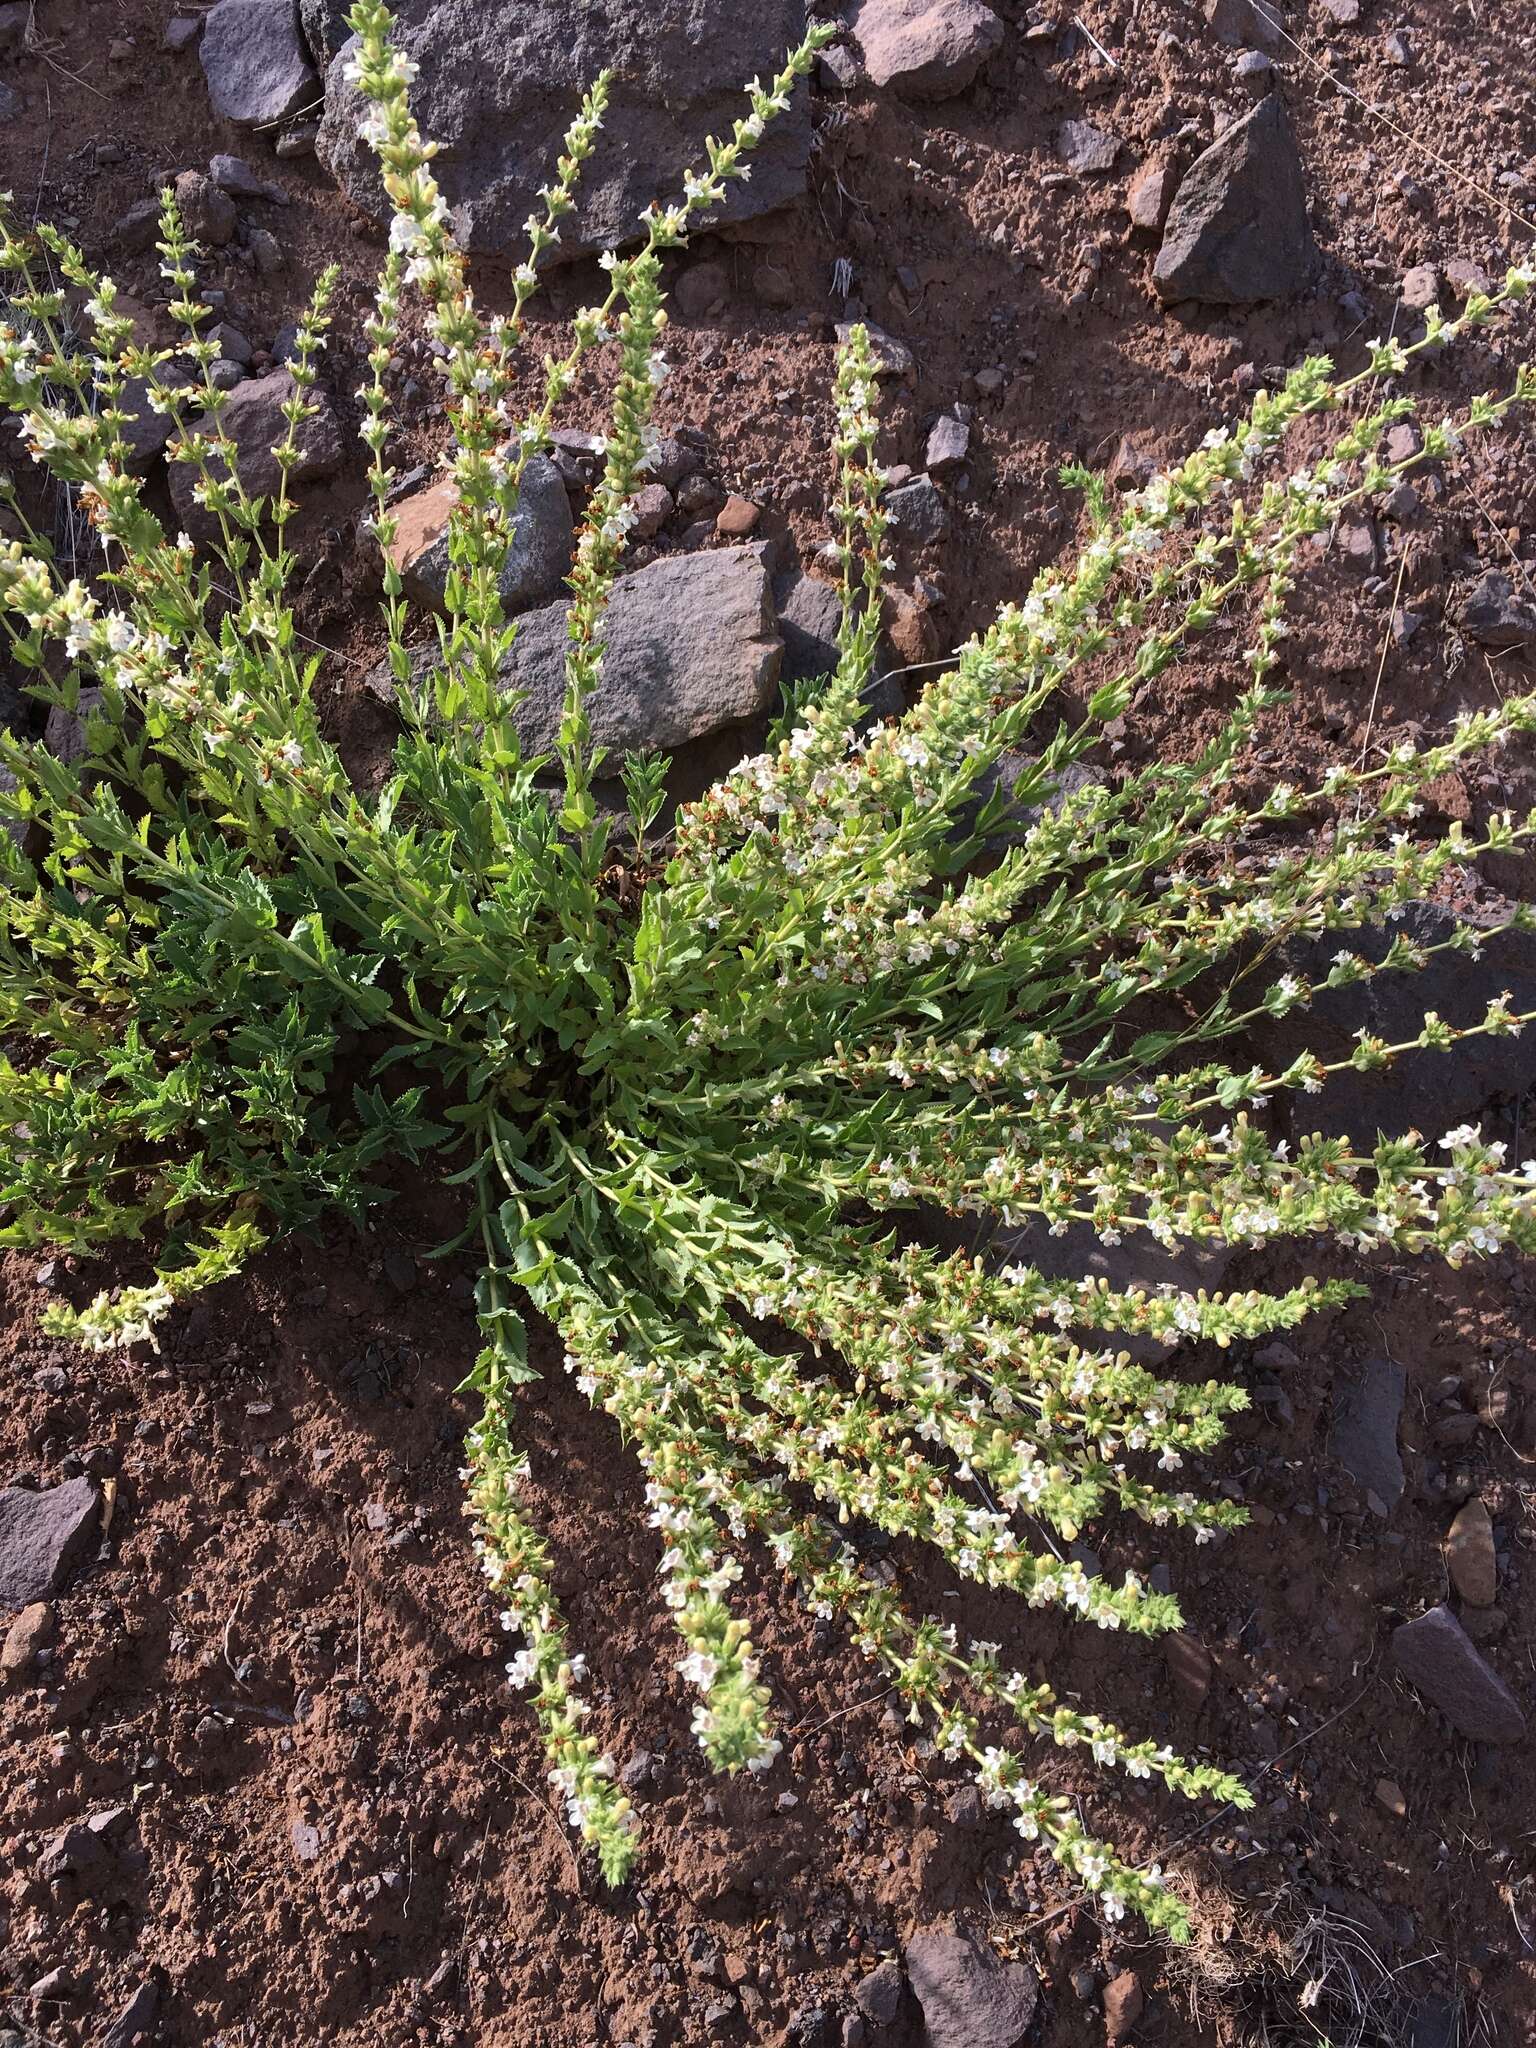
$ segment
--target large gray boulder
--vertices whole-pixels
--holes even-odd
[[[759,548],[745,546],[661,559],[616,581],[603,625],[605,649],[601,683],[587,704],[593,743],[610,751],[609,773],[629,751],[672,751],[724,727],[755,719],[770,709],[778,690],[783,644],[774,621],[769,578]],[[515,719],[528,754],[549,755],[556,747],[565,687],[567,604],[557,603],[522,615],[504,672],[507,688],[523,693]],[[395,691],[386,663],[365,679],[373,694],[393,703]],[[432,665],[435,648],[417,654],[418,673]]]
[[[296,0],[219,0],[206,19],[199,54],[215,114],[242,127],[263,127],[289,118],[317,100],[320,84],[300,29]]]
[[[1302,164],[1288,117],[1278,95],[1270,95],[1220,136],[1191,166],[1175,196],[1154,270],[1155,287],[1164,302],[1191,301],[1229,306],[1285,298],[1305,289],[1317,272],[1319,257],[1308,216]]]
[[[397,42],[420,66],[411,97],[422,131],[445,146],[433,166],[462,245],[477,251],[505,252],[525,246],[523,225],[554,172],[562,138],[586,86],[606,66],[615,74],[605,124],[555,255],[567,259],[636,240],[640,214],[651,202],[680,196],[683,172],[701,163],[704,137],[723,134],[746,109],[741,87],[755,74],[766,82],[805,33],[805,0],[757,0],[753,6],[700,6],[697,0],[606,0],[602,6],[547,0],[488,6],[484,0],[399,0]],[[750,179],[732,182],[714,222],[738,222],[779,208],[803,193],[811,135],[808,97],[802,85],[788,114],[778,115],[751,159]],[[317,150],[353,202],[379,219],[388,214],[372,153],[359,137],[360,99],[344,76],[346,50],[332,61]]]

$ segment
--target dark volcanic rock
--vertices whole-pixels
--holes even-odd
[[[87,1548],[96,1523],[97,1497],[91,1481],[82,1476],[37,1493],[17,1486],[0,1489],[0,1609],[13,1612],[46,1599],[61,1588]]]
[[[1458,952],[1437,953],[1420,972],[1392,970],[1352,987],[1320,990],[1310,1007],[1255,1023],[1246,1037],[1255,1057],[1271,1071],[1281,1071],[1305,1048],[1329,1063],[1350,1057],[1362,1028],[1394,1045],[1418,1037],[1426,1011],[1435,1010],[1455,1025],[1478,1022],[1492,999],[1508,989],[1516,1011],[1536,1007],[1536,934],[1503,932],[1492,935],[1478,959]],[[1529,1031],[1517,1037],[1476,1036],[1459,1042],[1453,1055],[1424,1051],[1403,1056],[1387,1073],[1344,1072],[1330,1075],[1320,1095],[1295,1097],[1291,1114],[1295,1131],[1354,1137],[1369,1148],[1379,1130],[1395,1137],[1414,1127],[1433,1144],[1451,1127],[1480,1117],[1492,1097],[1519,1095],[1536,1080],[1536,1046]],[[1454,926],[1450,914],[1435,905],[1410,904],[1384,928],[1341,930],[1281,944],[1264,974],[1266,985],[1286,971],[1322,981],[1334,955],[1343,949],[1378,963],[1399,934],[1425,946],[1443,942]]]
[[[1328,1449],[1361,1486],[1376,1494],[1389,1508],[1397,1502],[1404,1488],[1404,1472],[1398,1446],[1398,1425],[1403,1402],[1406,1376],[1404,1368],[1384,1358],[1371,1358],[1339,1377]]]
[[[630,750],[672,750],[727,725],[742,723],[768,711],[777,692],[783,648],[773,617],[768,575],[758,547],[746,546],[664,558],[617,580],[603,624],[605,655],[602,680],[587,704],[593,740],[617,757]],[[563,705],[567,604],[557,603],[523,614],[503,672],[507,687],[523,693],[515,718],[528,754],[549,755],[555,748]],[[387,702],[396,694],[386,664],[369,674],[366,687]],[[429,664],[436,650],[428,649],[415,657],[422,668]]]
[[[636,239],[640,214],[654,201],[680,196],[683,172],[701,163],[702,142],[748,111],[740,88],[754,74],[767,82],[805,32],[805,0],[763,0],[751,7],[699,7],[694,0],[608,0],[604,6],[572,6],[569,0],[519,0],[517,7],[490,7],[481,0],[404,0],[396,9],[398,45],[421,66],[411,98],[422,131],[445,144],[435,168],[461,242],[472,250],[504,252],[525,247],[523,225],[554,170],[561,140],[587,86],[605,66],[615,72],[608,113],[555,255],[568,259]],[[733,182],[712,224],[740,221],[778,209],[804,192],[811,133],[808,94],[802,84],[788,113],[777,116],[751,159],[751,178]],[[318,151],[337,182],[361,208],[381,219],[388,213],[371,152],[358,136],[360,97],[344,77],[345,51],[330,66]]]
[[[903,1982],[900,1967],[894,1960],[887,1959],[861,1979],[855,1990],[855,2001],[865,2018],[879,2026],[890,2025],[896,2020],[902,2000]]]
[[[943,539],[949,528],[949,514],[943,495],[925,474],[888,493],[886,507],[892,529],[902,540],[921,545],[933,545]]]
[[[1482,576],[1469,595],[1462,609],[1461,621],[1467,634],[1481,644],[1503,650],[1518,648],[1536,642],[1536,602],[1531,598],[1529,586],[1517,593],[1508,576],[1498,570],[1490,570]]]
[[[780,677],[784,683],[816,679],[836,670],[840,655],[836,637],[842,621],[842,600],[837,588],[796,570],[776,580],[774,594],[780,632],[785,643]]]
[[[220,0],[207,17],[199,52],[214,112],[222,118],[242,126],[263,127],[289,117],[319,99],[319,82],[300,31],[295,0]]]
[[[512,538],[499,586],[503,604],[509,615],[553,597],[571,567],[575,534],[569,499],[559,469],[546,455],[530,455],[523,473]],[[407,498],[391,509],[398,526],[390,550],[409,598],[441,611],[449,572],[449,522],[458,492],[449,478]]]
[[[1270,95],[1227,131],[1196,160],[1178,187],[1154,269],[1155,286],[1164,302],[1187,300],[1229,306],[1287,297],[1308,286],[1320,261],[1308,218],[1302,165],[1285,108],[1277,95]]]
[[[155,1980],[147,1979],[140,1985],[101,2038],[100,2048],[141,2048],[153,2037],[158,2021],[160,2005],[160,1988]]]
[[[1392,1640],[1394,1658],[1400,1672],[1444,1714],[1458,1732],[1472,1740],[1502,1745],[1520,1740],[1526,1729],[1525,1715],[1514,1696],[1483,1658],[1449,1609],[1439,1605],[1422,1616],[1395,1629]]]
[[[1002,1963],[990,1949],[971,1938],[952,1933],[924,1932],[913,1937],[904,1950],[910,1984],[922,2008],[928,2048],[1017,2048],[1031,2024],[1039,1998],[1036,1976],[1022,1963]]]
[[[323,70],[351,38],[352,31],[347,18],[353,0],[299,0],[299,16],[303,35],[316,65]]]
[[[281,410],[297,389],[288,370],[278,369],[239,384],[224,398],[218,421],[235,446],[234,466],[239,479],[251,495],[269,498],[279,486],[282,474],[271,449],[286,438],[289,426]],[[317,407],[315,415],[301,425],[296,436],[301,457],[289,475],[293,486],[329,477],[341,466],[344,450],[339,424],[329,399],[315,387],[310,394]],[[193,495],[199,480],[196,465],[172,460],[169,478],[172,498],[182,527],[200,542],[217,532],[217,522]],[[209,421],[201,415],[188,423],[193,432],[209,431]],[[216,458],[210,465],[216,475],[224,474],[223,458]]]
[[[125,418],[120,430],[128,451],[127,466],[136,474],[144,474],[165,447],[176,429],[170,409],[160,410],[151,402],[151,382],[158,389],[184,391],[200,381],[190,366],[174,360],[157,366],[153,379],[133,377],[125,381],[117,406]]]

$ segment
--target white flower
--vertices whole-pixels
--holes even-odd
[[[537,1676],[538,1662],[537,1653],[528,1647],[518,1651],[505,1667],[510,1682],[514,1688],[521,1690],[529,1688]],[[504,1616],[503,1625],[507,1622]]]
[[[702,1690],[709,1690],[718,1671],[718,1660],[707,1652],[694,1650],[677,1664],[676,1669],[686,1682],[696,1685]]]

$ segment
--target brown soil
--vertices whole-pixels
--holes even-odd
[[[916,1928],[959,1917],[1044,1976],[1040,2042],[1102,2042],[1097,1986],[1120,1965],[1143,1976],[1145,2044],[1316,2040],[1519,2044],[1536,2038],[1536,1794],[1530,1745],[1493,1753],[1462,1743],[1391,1673],[1389,1630],[1446,1595],[1443,1537],[1457,1502],[1480,1494],[1499,1531],[1501,1629],[1486,1654],[1536,1709],[1536,1576],[1526,1570],[1536,1441],[1536,1312],[1527,1269],[1505,1259],[1468,1273],[1380,1262],[1372,1300],[1299,1333],[1281,1404],[1257,1409],[1209,1476],[1256,1507],[1255,1525],[1218,1551],[1149,1551],[1123,1524],[1090,1534],[1111,1569],[1165,1563],[1213,1669],[1203,1704],[1175,1686],[1160,1649],[1061,1629],[968,1592],[955,1611],[1064,1690],[1246,1770],[1260,1797],[1247,1820],[1106,1800],[1091,1775],[1058,1775],[1129,1849],[1172,1863],[1200,1903],[1194,1962],[1095,1923],[1000,1823],[947,1815],[959,1781],[901,1723],[835,1627],[810,1623],[771,1577],[750,1583],[750,1612],[789,1741],[765,1783],[712,1781],[692,1746],[632,1463],[556,1371],[525,1396],[538,1510],[561,1558],[559,1591],[598,1674],[599,1731],[622,1762],[647,1752],[645,1858],[631,1887],[605,1894],[550,1808],[529,1723],[499,1677],[504,1649],[459,1526],[457,1381],[475,1347],[466,1270],[411,1259],[451,1231],[452,1213],[417,1190],[375,1236],[286,1251],[178,1323],[159,1360],[87,1362],[41,1338],[35,1260],[6,1267],[0,1479],[97,1471],[117,1489],[101,1549],[58,1603],[58,1647],[41,1683],[6,1695],[0,1799],[0,2041],[84,2044],[153,1975],[167,2043],[588,2048],[589,2043],[836,2042],[863,1971]],[[1172,456],[1226,416],[1270,366],[1388,329],[1408,265],[1463,256],[1497,272],[1530,235],[1500,204],[1536,214],[1536,99],[1529,88],[1530,7],[1419,0],[1330,35],[1308,8],[1302,48],[1414,131],[1403,142],[1297,59],[1286,78],[1329,267],[1315,295],[1248,315],[1175,319],[1151,295],[1152,239],[1126,233],[1123,190],[1136,160],[1189,161],[1184,123],[1220,124],[1243,100],[1197,6],[1153,0],[1083,10],[1113,69],[1081,37],[1026,43],[1022,5],[994,0],[1011,33],[979,87],[939,108],[827,103],[815,188],[774,248],[702,243],[736,283],[724,320],[676,323],[668,418],[711,435],[713,475],[767,504],[766,529],[808,559],[826,535],[833,259],[850,255],[868,314],[912,346],[918,372],[889,402],[886,456],[920,467],[927,421],[959,397],[979,405],[972,489],[947,547],[900,570],[927,577],[936,634],[953,646],[1075,535],[1076,507],[1054,478],[1063,458],[1108,463],[1127,430],[1149,455]],[[1479,568],[1531,559],[1536,515],[1529,431],[1442,494],[1409,534],[1400,595],[1426,622],[1405,648],[1387,636],[1397,566],[1374,585],[1341,547],[1318,569],[1289,665],[1296,699],[1266,733],[1256,772],[1272,774],[1440,728],[1456,709],[1514,684],[1519,665],[1463,644],[1453,625],[1457,587]],[[69,223],[130,291],[152,292],[148,259],[114,263],[110,229],[156,174],[259,148],[211,122],[195,59],[161,52],[168,0],[37,0],[42,52],[0,60],[28,104],[0,141],[21,210]],[[291,205],[249,209],[280,233],[292,267],[272,282],[216,260],[209,274],[254,342],[269,344],[323,261],[344,267],[332,389],[351,392],[377,245],[311,163],[272,163]],[[350,680],[374,643],[356,513],[360,464],[309,512],[306,623],[342,654],[333,713],[366,755],[383,717]],[[1332,1384],[1342,1362],[1384,1351],[1408,1367],[1404,1498],[1384,1523],[1325,1455]],[[1184,663],[1134,707],[1118,758],[1190,748],[1232,694],[1235,636]],[[126,1802],[134,1816],[107,1875],[84,1893],[37,1870],[46,1840],[79,1814]],[[1055,183],[1054,129],[1085,112],[1125,141],[1112,176]],[[1448,394],[1507,384],[1529,332],[1511,330],[1424,372]],[[1448,816],[1531,797],[1529,765],[1503,761],[1442,793]],[[788,311],[759,304],[752,279],[765,254],[793,280]],[[1375,2032],[1352,2023],[1342,1959],[1383,2006]],[[426,460],[436,443],[422,396],[396,460]],[[1228,1284],[1297,1277],[1274,1256],[1235,1263]],[[1248,1358],[1189,1352],[1179,1370],[1254,1375]],[[56,1967],[70,1980],[63,2003],[36,2004],[25,1989]],[[1415,65],[1388,64],[1384,36],[1407,20]],[[978,401],[973,373],[998,365],[1003,393]],[[1308,1925],[1325,1931],[1287,1962],[1278,1944]],[[579,271],[556,281],[555,312],[592,280]],[[1507,862],[1481,881],[1518,890],[1523,868]]]

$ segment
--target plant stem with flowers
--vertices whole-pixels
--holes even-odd
[[[600,138],[609,80],[580,102],[498,317],[476,306],[382,4],[358,0],[352,74],[393,214],[358,400],[401,732],[383,789],[359,792],[326,733],[293,617],[289,486],[328,328],[329,274],[301,326],[274,499],[248,493],[221,421],[188,238],[167,195],[160,246],[186,361],[137,346],[112,290],[54,228],[3,230],[14,323],[0,330],[0,398],[20,415],[33,457],[89,507],[103,560],[91,583],[66,578],[36,534],[0,548],[0,616],[42,702],[91,709],[80,761],[1,737],[0,1242],[92,1256],[142,1241],[154,1277],[49,1314],[49,1327],[97,1349],[143,1344],[191,1293],[237,1274],[272,1237],[373,1210],[400,1158],[432,1157],[465,1193],[482,1347],[467,1380],[483,1405],[465,1441],[466,1511],[568,1816],[617,1882],[637,1857],[636,1818],[595,1733],[516,1428],[530,1312],[554,1325],[581,1394],[616,1421],[639,1464],[696,1740],[717,1769],[767,1772],[780,1754],[772,1695],[739,1604],[744,1554],[754,1545],[879,1668],[913,1720],[1115,1917],[1186,1930],[1176,1885],[1100,1840],[1048,1778],[1057,1748],[1188,1799],[1252,1803],[1241,1781],[1066,1701],[986,1642],[915,1608],[863,1533],[927,1544],[955,1580],[1146,1639],[1181,1625],[1177,1601],[1134,1575],[1089,1577],[1065,1547],[1116,1512],[1198,1545],[1239,1526],[1244,1511],[1198,1485],[1244,1390],[1132,1361],[1118,1337],[1247,1344],[1359,1292],[1339,1279],[1211,1295],[1048,1278],[1029,1257],[1027,1229],[1246,1247],[1306,1236],[1462,1260],[1536,1247],[1536,1172],[1469,1128],[1372,1144],[1271,1134],[1271,1106],[1315,1094],[1342,1065],[1373,1070],[1527,1024],[1509,997],[1390,1046],[1364,1033],[1348,1061],[1255,1065],[1245,1027],[1491,937],[1461,920],[1441,947],[1398,938],[1376,964],[1345,942],[1320,982],[1271,968],[1277,943],[1378,922],[1536,832],[1536,815],[1416,836],[1425,789],[1460,762],[1536,729],[1536,698],[1511,695],[1419,749],[1244,796],[1244,754],[1275,705],[1302,548],[1362,498],[1517,422],[1536,377],[1424,428],[1418,454],[1384,461],[1386,430],[1417,412],[1403,380],[1419,355],[1508,314],[1533,287],[1523,267],[1412,344],[1373,343],[1357,375],[1313,357],[1177,466],[1117,504],[1090,487],[1088,540],[963,648],[902,718],[868,721],[887,570],[874,359],[856,328],[835,371],[843,623],[836,671],[790,704],[769,742],[678,815],[653,872],[658,765],[604,761],[588,713],[605,680],[604,616],[658,437],[653,414],[666,374],[664,260],[722,200],[828,33],[815,28],[668,204],[649,207],[524,414],[513,400],[528,307]],[[523,749],[499,589],[525,469],[578,380],[605,369],[613,423],[572,564],[564,710],[552,758]],[[392,380],[401,320],[422,300],[452,435],[447,609],[425,662],[390,546]],[[1058,793],[1135,694],[1239,608],[1253,621],[1242,690],[1199,753]],[[134,378],[170,413],[233,596],[186,536],[166,536],[128,465],[123,399]],[[1352,411],[1317,467],[1286,469],[1285,441],[1301,420]],[[622,768],[637,870],[624,889],[599,782]],[[86,298],[87,347],[65,335],[62,291],[31,281],[38,248]],[[981,1253],[941,1252],[920,1227],[931,1209],[976,1223]],[[1150,1030],[1146,999],[1195,992],[1220,963],[1223,992]],[[373,1070],[343,1087],[341,1043],[363,1045]]]

